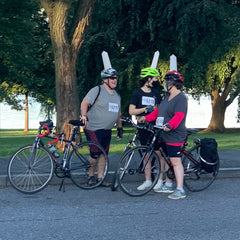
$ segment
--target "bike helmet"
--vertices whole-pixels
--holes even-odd
[[[182,83],[184,79],[183,77],[179,72],[175,71],[171,71],[167,72],[164,78],[166,81],[178,81]]]
[[[142,78],[149,77],[147,76],[152,77],[159,77],[160,75],[157,69],[155,69],[148,67],[149,68],[145,68],[141,70],[141,72],[140,77]]]
[[[118,75],[118,73],[115,69],[111,68],[107,69],[105,69],[101,71],[101,78],[104,78],[102,79],[107,78],[108,78],[114,75]]]

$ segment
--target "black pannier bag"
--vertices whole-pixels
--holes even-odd
[[[215,139],[213,138],[203,138],[205,139],[201,139],[200,156],[201,164],[204,169],[209,173],[213,172],[216,167],[218,162],[219,162],[219,158],[217,148],[217,143]]]

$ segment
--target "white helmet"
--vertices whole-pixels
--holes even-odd
[[[114,75],[118,75],[118,73],[115,69],[111,68],[107,69],[105,69],[101,71],[101,78],[104,78],[102,79],[107,78],[108,78]]]

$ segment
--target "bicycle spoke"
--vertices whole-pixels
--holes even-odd
[[[53,163],[50,155],[45,149],[41,147],[34,150],[34,155],[32,152],[32,147],[33,146],[29,145],[18,150],[13,156],[10,160],[8,167],[8,175],[11,185],[19,191],[26,193],[34,193],[39,191],[46,187],[52,178],[53,174]]]
[[[74,184],[81,188],[86,189],[92,189],[102,184],[107,174],[109,164],[107,155],[103,148],[99,145],[95,143],[91,142],[85,142],[80,144],[77,149],[74,149],[71,153],[69,158],[70,160],[69,164],[69,168],[70,176]],[[90,170],[93,174],[90,180]]]
[[[148,148],[144,146],[138,146],[140,147],[135,147],[131,149],[122,156],[118,170],[118,181],[121,188],[125,193],[131,196],[141,196],[149,192],[153,188],[157,181],[160,173],[160,162],[158,156],[154,151],[150,157],[147,153]],[[149,172],[152,177],[152,185],[148,188],[144,190],[138,190],[139,185],[141,185],[145,180],[145,172],[144,170],[146,166]]]
[[[199,151],[195,148],[191,153],[194,159],[197,163],[194,162],[191,158],[186,155],[183,156],[184,176],[184,184],[189,190],[194,192],[197,191],[201,191],[205,189],[211,185],[215,179],[217,175],[219,167],[219,163],[215,166],[214,171],[210,173],[204,170],[201,164],[199,156]]]

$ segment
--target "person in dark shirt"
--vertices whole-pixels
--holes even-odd
[[[159,90],[155,88],[160,87],[159,76],[160,76],[159,72],[155,69],[148,67],[150,68],[145,68],[141,70],[140,78],[141,76],[141,78],[139,82],[140,84],[140,88],[134,91],[131,100],[129,107],[129,114],[132,115],[136,115],[136,117],[146,116],[148,114],[158,107],[162,99]],[[149,138],[149,133],[147,130],[139,129],[139,136],[141,145],[146,145]],[[138,190],[143,190],[147,188],[152,185],[151,178],[151,176],[146,176],[146,181],[138,187]],[[158,184],[156,184],[154,188],[159,188]]]

